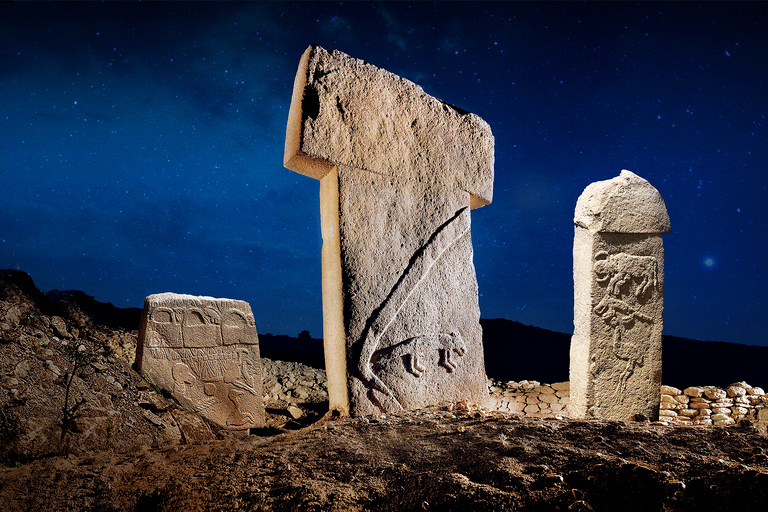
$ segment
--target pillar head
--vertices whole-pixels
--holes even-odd
[[[491,203],[493,190],[494,138],[488,124],[479,117],[426,94],[421,87],[406,79],[335,50],[329,51],[313,44],[303,53],[295,80],[286,133],[284,165],[294,171],[319,180],[337,164],[380,174],[404,178],[425,183],[434,183],[463,190],[470,194],[470,204],[473,209]]]
[[[574,223],[592,232],[639,233],[667,233],[671,231],[670,221],[663,199],[658,191],[646,180],[628,170],[622,170],[619,176],[608,180],[595,182],[587,186],[579,198],[575,210]]]

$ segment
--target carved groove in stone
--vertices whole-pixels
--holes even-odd
[[[410,263],[378,310],[374,312],[363,335],[363,342],[357,370],[360,378],[369,390],[368,395],[371,402],[383,412],[388,412],[388,404],[397,410],[402,410],[403,406],[397,399],[391,389],[375,374],[372,363],[377,352],[380,341],[420,283],[424,281],[438,259],[470,230],[469,208],[465,207],[461,209],[448,221],[438,228],[427,243],[415,253]],[[446,349],[454,350],[461,355],[467,350],[460,336],[447,335],[452,340],[459,340],[456,346],[440,346],[441,336],[445,339],[446,335],[435,335],[410,338],[399,345],[415,339],[432,340],[436,341],[433,348],[442,350],[441,361],[445,361],[450,373],[456,367]],[[410,360],[406,365],[407,371],[419,377],[427,369],[419,364],[420,346],[407,350],[403,349],[403,355],[407,355]],[[376,390],[383,395],[383,401],[375,394]]]

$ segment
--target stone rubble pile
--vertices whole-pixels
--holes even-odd
[[[304,414],[303,408],[310,404],[317,404],[328,400],[326,372],[320,369],[316,369],[296,362],[276,361],[266,358],[261,358],[265,408],[287,410],[296,420]]]
[[[533,381],[524,380],[519,382],[510,381],[504,382],[489,378],[488,383],[490,395],[490,407],[501,411],[535,417],[553,417],[558,415],[567,416],[567,407],[569,403],[569,392],[570,386],[569,382],[562,382],[549,385]]]
[[[661,386],[661,393],[660,420],[679,425],[708,425],[723,426],[732,425],[744,418],[749,419],[761,424],[768,422],[768,397],[762,388],[751,386],[745,382],[737,382],[723,389],[712,386],[696,387],[690,387],[683,390],[668,386]]]

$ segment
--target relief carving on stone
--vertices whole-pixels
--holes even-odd
[[[416,289],[428,276],[437,260],[470,230],[470,209],[466,207],[461,209],[449,220],[439,227],[424,246],[417,251],[382,305],[374,313],[363,336],[363,342],[357,370],[359,376],[368,390],[368,399],[383,413],[405,409],[393,391],[379,377],[375,371],[375,361],[382,357],[401,357],[406,371],[418,379],[429,370],[423,363],[426,352],[439,352],[439,364],[448,374],[453,373],[459,363],[454,354],[460,357],[465,355],[467,348],[459,331],[427,333],[419,333],[384,348],[380,347],[381,340]]]
[[[170,392],[186,407],[225,428],[242,429],[258,426],[263,422],[262,388],[257,334],[254,318],[247,303],[226,299],[218,299],[171,294],[161,294],[148,297],[145,304],[144,317],[139,341],[142,346],[137,364],[153,383]]]
[[[658,285],[658,262],[653,256],[638,256],[622,252],[610,254],[606,251],[599,251],[595,256],[593,268],[596,282],[605,287],[603,297],[592,310],[605,322],[612,334],[612,351],[615,356],[626,363],[625,371],[621,375],[622,386],[638,367],[645,364],[645,351],[637,349],[636,340],[649,339],[654,326],[654,318],[640,311],[643,306],[653,299],[654,291]]]

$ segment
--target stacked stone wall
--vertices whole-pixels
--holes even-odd
[[[491,407],[500,411],[520,414],[525,416],[538,417],[545,417],[566,416],[569,399],[569,392],[570,386],[569,382],[563,382],[551,384],[542,384],[537,381],[503,382],[492,379],[488,379]]]
[[[661,386],[660,422],[677,425],[707,425],[724,426],[733,425],[744,418],[768,428],[768,396],[762,388],[751,386],[745,382],[737,382],[724,389],[712,386],[690,387],[683,390],[665,385]],[[503,412],[513,413],[531,417],[547,417],[568,416],[568,410],[570,387],[568,382],[549,384],[543,384],[536,381],[505,382],[492,379],[487,379],[491,398],[491,407]]]
[[[699,387],[690,387],[683,390],[668,386],[662,386],[661,393],[660,419],[677,425],[711,425],[724,426],[731,425],[744,418],[750,419],[759,423],[768,424],[768,411],[765,407],[768,403],[768,397],[762,388],[751,386],[745,382],[737,382],[724,389],[711,386]]]

